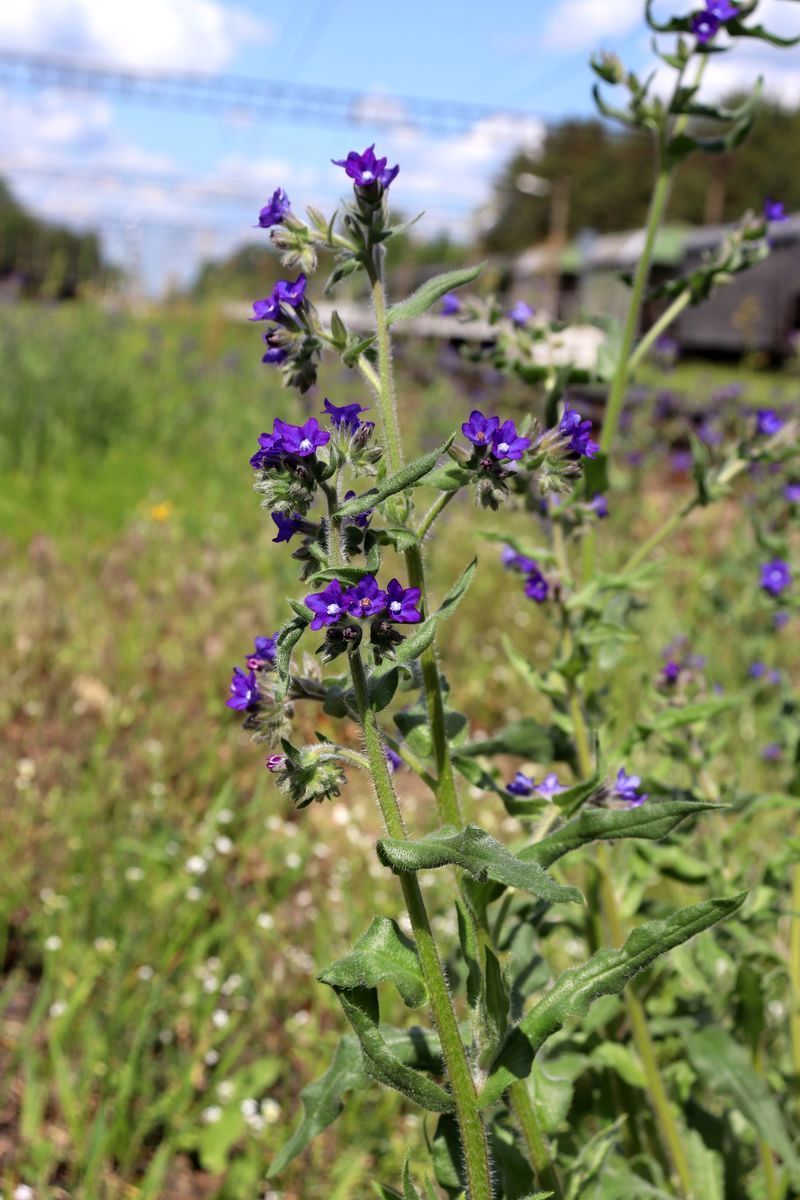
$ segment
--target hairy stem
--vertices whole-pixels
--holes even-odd
[[[385,436],[388,462],[391,473],[399,470],[403,463],[403,457],[395,406],[394,383],[392,364],[391,343],[387,318],[385,289],[382,278],[378,274],[372,282],[372,293],[376,324],[378,347],[379,373],[379,388],[377,396],[383,431]]]
[[[795,1076],[800,1078],[800,862],[793,867],[792,875],[790,952],[789,960],[791,1013],[790,1018],[790,1029],[793,1067]]]
[[[680,294],[664,312],[643,337],[631,355],[628,365],[628,372],[629,376],[633,374],[644,359],[649,351],[658,339],[670,326],[691,302],[691,293],[687,290]]]
[[[436,1026],[439,1034],[447,1076],[452,1090],[463,1151],[468,1200],[491,1200],[492,1188],[488,1146],[476,1089],[452,1004],[442,963],[435,942],[417,878],[413,873],[402,873],[400,879]],[[393,838],[405,839],[407,834],[386,761],[376,714],[369,704],[366,674],[360,654],[357,649],[349,657],[356,702],[379,804],[388,833]]]
[[[520,1129],[530,1161],[534,1168],[540,1184],[552,1192],[556,1200],[563,1200],[564,1194],[560,1178],[545,1135],[540,1127],[537,1115],[533,1105],[526,1081],[520,1080],[511,1087],[509,1092],[510,1104]]]
[[[417,538],[421,543],[438,517],[451,501],[457,493],[454,491],[440,493],[437,499],[431,506],[420,522],[416,532]]]

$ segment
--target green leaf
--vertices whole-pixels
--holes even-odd
[[[357,585],[363,578],[371,573],[365,568],[349,566],[342,566],[334,568],[325,568],[314,573],[308,580],[309,585],[324,584],[336,580],[351,586]],[[306,610],[312,615],[310,610]]]
[[[800,1160],[787,1128],[782,1111],[762,1077],[752,1067],[743,1048],[722,1027],[710,1027],[689,1035],[686,1045],[689,1060],[696,1071],[716,1093],[723,1093],[754,1127],[762,1140],[778,1154],[796,1181],[800,1179]]]
[[[693,1129],[684,1130],[683,1137],[689,1163],[694,1191],[705,1200],[725,1200],[724,1162],[721,1156],[705,1145],[699,1132]]]
[[[480,276],[487,264],[481,263],[476,266],[445,273],[428,280],[408,298],[389,307],[386,317],[387,325],[391,326],[395,321],[409,319],[424,315],[430,308],[448,292],[472,282]]]
[[[394,921],[378,917],[355,944],[354,949],[318,976],[319,980],[333,988],[360,1043],[363,1057],[363,1068],[367,1075],[401,1092],[423,1108],[440,1113],[452,1110],[452,1099],[446,1091],[424,1075],[404,1063],[389,1044],[379,1024],[380,1013],[377,986],[381,981],[389,981],[396,987],[408,1007],[416,1007],[424,1002],[426,991],[415,946],[401,931]]]
[[[382,711],[392,701],[399,682],[399,671],[396,666],[384,673],[374,674],[368,679],[368,690],[370,707],[376,712]]]
[[[450,865],[460,866],[474,879],[480,882],[490,880],[526,891],[547,902],[582,902],[582,897],[577,888],[558,884],[536,863],[524,863],[480,827],[469,825],[461,831],[448,826],[419,840],[381,839],[377,845],[377,852],[381,861],[398,873],[412,872]]]
[[[292,622],[282,628],[278,635],[276,646],[276,654],[275,665],[280,689],[285,693],[288,686],[291,658],[294,648],[301,638],[307,626],[306,621],[299,617]]]
[[[396,657],[400,663],[409,663],[420,656],[433,641],[438,623],[449,618],[455,610],[471,584],[477,565],[477,560],[473,559],[455,584],[445,596],[438,610],[416,627],[415,632],[398,647]]]
[[[476,742],[469,743],[459,748],[459,755],[473,757],[483,755],[510,754],[539,762],[552,762],[553,752],[553,744],[551,735],[548,729],[529,717],[525,717],[510,724],[499,731],[495,736]]]
[[[318,979],[337,990],[352,988],[371,988],[386,979],[394,984],[408,1007],[418,1007],[425,1002],[426,992],[415,945],[400,929],[394,921],[387,918],[376,918],[365,933],[357,940],[350,952],[319,975]]]
[[[466,989],[468,1002],[471,1008],[476,1008],[480,998],[482,980],[478,955],[479,951],[476,931],[472,917],[460,900],[456,899],[456,906],[459,940],[463,959],[467,967]]]
[[[436,449],[431,451],[403,467],[392,475],[388,477],[375,489],[344,503],[334,515],[338,519],[353,517],[362,514],[393,495],[412,486],[429,473],[454,440],[455,433],[449,439]]]
[[[462,1197],[466,1183],[463,1168],[463,1154],[458,1127],[455,1118],[446,1114],[438,1122],[431,1149],[435,1177],[438,1184],[452,1197]]]
[[[294,1133],[277,1154],[266,1175],[271,1178],[282,1172],[294,1158],[304,1150],[315,1137],[334,1122],[343,1108],[344,1094],[365,1083],[366,1077],[362,1068],[359,1044],[355,1038],[347,1037],[340,1042],[329,1070],[318,1080],[304,1088],[301,1095],[304,1111],[303,1119]]]
[[[528,1076],[535,1055],[544,1043],[572,1017],[584,1015],[597,997],[620,993],[632,978],[658,958],[738,910],[743,903],[746,893],[729,899],[715,899],[682,909],[667,919],[644,923],[632,932],[621,949],[603,949],[594,954],[587,963],[564,972],[549,991],[510,1034],[501,1050],[482,1094],[482,1103],[493,1104],[516,1079]]]
[[[403,1200],[420,1200],[419,1194],[411,1179],[409,1161],[407,1157],[404,1163],[402,1180],[403,1186]]]
[[[710,698],[679,707],[669,708],[643,721],[637,723],[637,727],[640,731],[661,733],[684,727],[699,721],[711,719],[732,708],[741,706],[743,700],[737,696],[711,697]]]
[[[716,804],[681,800],[660,802],[652,799],[645,806],[632,810],[587,809],[577,818],[543,839],[519,852],[519,857],[524,861],[534,861],[546,868],[569,852],[594,841],[630,838],[656,840],[665,837],[683,820],[692,815],[725,807]]]
[[[475,476],[474,471],[464,468],[455,462],[437,469],[426,478],[426,486],[432,487],[444,492],[450,492],[457,491],[468,484]]]
[[[490,1046],[492,1055],[504,1037],[508,1027],[510,1003],[508,992],[498,959],[490,948],[485,946],[485,960],[483,1008],[483,1018],[484,1036],[482,1050]]]

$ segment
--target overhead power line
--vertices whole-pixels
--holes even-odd
[[[241,110],[256,115],[270,114],[291,122],[331,125],[366,125],[390,127],[410,127],[438,134],[453,134],[467,130],[482,120],[497,119],[521,130],[540,118],[533,112],[466,102],[397,95],[377,95],[353,90],[252,77],[185,72],[125,69],[65,56],[23,52],[0,48],[0,82],[19,87],[52,87],[100,93],[117,100],[185,110],[218,114],[228,109]]]

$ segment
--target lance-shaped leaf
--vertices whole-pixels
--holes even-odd
[[[800,1160],[779,1106],[765,1082],[752,1067],[744,1050],[722,1027],[709,1027],[689,1036],[687,1044],[688,1056],[693,1067],[717,1094],[724,1094],[754,1127],[762,1140],[775,1150],[791,1173],[796,1185],[800,1178]]]
[[[447,293],[472,282],[483,272],[486,264],[482,263],[474,267],[457,270],[439,275],[427,281],[408,298],[389,307],[387,314],[387,324],[392,325],[395,321],[409,319],[424,315],[431,307]]]
[[[553,756],[553,744],[550,730],[528,716],[516,721],[503,728],[494,736],[459,747],[459,754],[463,757],[473,757],[483,755],[510,754],[530,759],[536,762],[544,762],[551,761]]]
[[[667,919],[645,923],[632,932],[621,949],[602,949],[585,964],[565,971],[550,990],[509,1035],[496,1060],[481,1097],[482,1103],[491,1104],[497,1101],[506,1089],[518,1079],[527,1077],[530,1073],[534,1057],[543,1044],[571,1018],[585,1014],[594,1000],[604,995],[620,993],[631,979],[659,957],[737,911],[744,901],[746,892],[732,898],[715,899],[682,909]]]
[[[394,984],[408,1007],[419,1007],[426,1001],[426,990],[415,946],[394,921],[386,918],[376,918],[365,933],[357,940],[351,951],[317,977],[337,991],[358,988],[372,988],[382,981],[387,980]]]
[[[372,1083],[364,1070],[361,1048],[357,1038],[349,1035],[340,1042],[329,1070],[319,1079],[306,1087],[300,1093],[305,1115],[291,1138],[284,1145],[269,1168],[268,1177],[277,1176],[320,1133],[334,1122],[342,1111],[345,1093]],[[406,1067],[441,1073],[443,1066],[438,1038],[430,1031],[415,1027],[408,1030],[384,1029],[384,1040],[391,1051]]]
[[[477,560],[473,559],[443,600],[438,610],[416,627],[414,631],[397,649],[396,658],[400,663],[409,663],[420,656],[433,641],[438,623],[450,617],[469,588],[477,566]]]
[[[630,810],[587,809],[577,818],[543,839],[519,852],[519,857],[525,861],[534,861],[546,868],[569,852],[594,841],[630,838],[655,840],[665,837],[685,818],[703,812],[724,807],[717,804],[682,800],[651,801],[639,808]]]
[[[278,693],[284,695],[288,686],[291,658],[294,648],[302,636],[307,626],[306,620],[299,616],[280,630],[277,640],[275,665],[279,684]]]
[[[547,902],[583,902],[578,888],[558,884],[536,862],[523,862],[484,830],[472,824],[462,830],[446,827],[419,840],[381,839],[376,846],[381,861],[399,874],[453,865],[461,867],[474,879],[480,882],[490,880],[526,891]]]
[[[337,519],[355,517],[367,511],[391,496],[415,484],[430,472],[455,439],[454,433],[448,440],[434,450],[409,463],[383,481],[376,489],[348,501],[340,506],[335,515]]]
[[[439,1113],[451,1111],[453,1104],[449,1093],[424,1075],[407,1065],[395,1054],[379,1024],[380,1014],[377,984],[387,980],[396,986],[407,1006],[414,1007],[424,1002],[426,991],[415,947],[394,922],[378,917],[356,943],[352,951],[317,977],[333,988],[359,1041],[363,1057],[363,1070],[371,1077],[401,1092],[421,1107]]]

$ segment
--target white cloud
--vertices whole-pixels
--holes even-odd
[[[545,25],[543,33],[543,43],[546,48],[560,50],[577,50],[594,47],[625,35],[642,23],[643,0],[613,0],[613,4],[600,0],[561,0]]]
[[[270,25],[246,10],[217,0],[137,0],[133,3],[113,3],[109,0],[26,0],[0,4],[0,41],[5,47],[91,56],[112,64],[143,68],[167,68],[215,71],[227,66],[242,43],[269,38]]]

